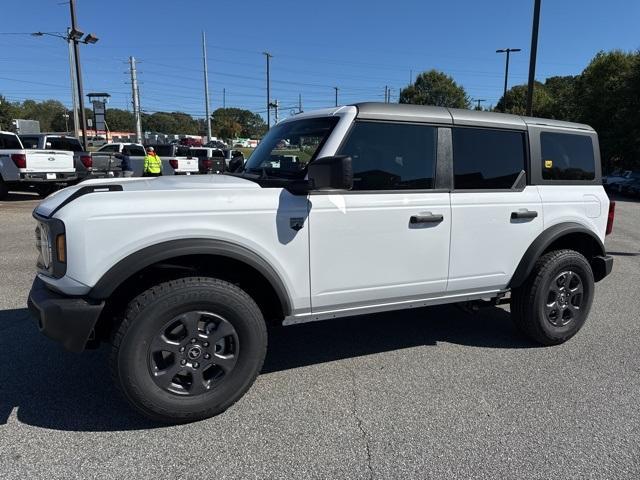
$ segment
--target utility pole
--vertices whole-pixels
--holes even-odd
[[[487,100],[483,99],[472,99],[472,101],[477,102],[477,105],[476,110],[480,111],[481,109],[481,102],[485,102]]]
[[[132,55],[129,59],[130,65],[130,70],[132,90],[132,95],[133,111],[135,120],[136,130],[136,142],[141,144],[142,140],[142,127],[141,122],[140,103],[138,86],[136,66],[135,58]]]
[[[223,110],[226,110],[226,88],[223,88]]]
[[[72,93],[72,106],[73,112],[74,134],[76,138],[80,137],[79,133],[80,129],[79,113],[77,97],[77,88],[75,66],[75,62],[73,44],[71,40],[71,28],[67,28],[67,38],[69,61],[70,74]]]
[[[338,94],[339,88],[337,87],[333,87],[335,91],[335,105],[337,108],[338,104]]]
[[[69,0],[71,20],[71,32],[70,39],[73,44],[73,51],[75,64],[75,68],[79,114],[81,124],[82,138],[83,149],[87,152],[86,113],[84,109],[83,88],[82,77],[80,63],[80,57],[78,39],[74,32],[78,32],[75,7],[75,0]]]
[[[413,71],[411,68],[410,72],[410,76],[409,87],[413,82]]]
[[[522,50],[518,48],[511,49],[513,48],[507,48],[505,49],[500,49],[496,50],[496,53],[506,53],[505,76],[504,82],[503,101],[503,105],[506,99],[506,95],[508,88],[508,74],[509,70],[510,52],[519,52]],[[504,104],[503,109],[504,111]]]
[[[388,86],[385,85],[384,98],[384,103],[389,103],[387,102],[388,94]]]
[[[268,128],[270,128],[270,110],[271,106],[270,93],[270,60],[272,57],[271,53],[265,51],[263,54],[266,58],[266,77],[267,99],[267,120]]]
[[[298,113],[302,113],[303,112],[302,105],[302,98],[301,94],[299,94],[299,98]]]
[[[279,102],[277,99],[270,105],[274,108],[275,116],[275,123],[277,124],[279,120]]]
[[[211,140],[212,133],[211,128],[211,120],[209,108],[210,106],[209,94],[208,75],[207,53],[206,46],[206,36],[205,31],[202,31],[202,39],[203,57],[204,79],[205,108],[205,112],[207,120],[207,141]]]
[[[533,92],[534,86],[538,39],[538,35],[540,15],[541,0],[534,0],[534,9],[531,44],[529,72],[526,107],[526,114],[530,117],[532,114]]]

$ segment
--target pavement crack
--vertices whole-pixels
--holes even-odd
[[[353,369],[349,369],[351,375],[352,385],[352,414],[356,422],[357,427],[365,444],[365,448],[367,464],[370,479],[374,479],[374,474],[372,466],[372,458],[370,444],[369,435],[364,427],[364,423],[358,414],[357,407],[356,373]]]

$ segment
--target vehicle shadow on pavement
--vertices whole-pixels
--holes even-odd
[[[314,322],[274,329],[270,332],[268,353],[262,373],[266,373],[371,354],[420,346],[435,346],[440,342],[487,348],[536,348],[540,346],[525,338],[514,326],[508,311],[495,307],[482,308],[474,314],[453,305],[446,305],[347,318]]]
[[[12,421],[12,413],[23,423],[44,428],[69,431],[112,431],[156,428],[163,426],[144,419],[128,406],[111,381],[108,365],[108,346],[78,354],[67,352],[59,345],[40,334],[27,309],[0,310],[0,363],[5,366],[0,372],[0,426]],[[436,346],[440,341],[475,347],[504,348],[536,348],[512,327],[508,311],[494,307],[486,308],[473,315],[454,306],[441,306],[311,323],[271,329],[268,352],[262,374],[354,357],[419,346]]]
[[[37,193],[27,192],[10,192],[5,199],[0,202],[19,202],[28,201],[41,200],[41,197]]]

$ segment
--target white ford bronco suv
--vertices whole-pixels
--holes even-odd
[[[267,326],[458,302],[511,303],[511,314],[523,333],[544,345],[560,344],[574,335],[585,324],[594,296],[594,284],[610,273],[613,261],[602,244],[613,223],[613,207],[602,187],[597,133],[587,125],[493,113],[410,105],[364,103],[296,115],[272,127],[240,172],[220,175],[93,180],[59,191],[42,202],[35,210],[38,271],[28,302],[42,332],[76,353],[101,341],[111,341],[113,377],[130,404],[154,420],[179,423],[205,418],[223,412],[247,391],[262,368],[267,348]]]

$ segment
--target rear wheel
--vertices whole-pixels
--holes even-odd
[[[3,179],[0,176],[0,200],[4,200],[8,195],[9,191],[7,186]]]
[[[585,322],[592,304],[594,289],[594,280],[591,266],[584,256],[574,250],[560,250],[547,253],[539,259],[526,282],[512,292],[511,312],[516,325],[532,340],[545,345],[556,345],[566,341],[578,332]]]
[[[114,335],[111,359],[113,377],[129,402],[138,410],[151,419],[169,423],[183,423],[210,417],[222,412],[240,398],[253,383],[263,364],[267,343],[266,326],[259,308],[248,294],[233,284],[212,278],[192,277],[167,282],[147,290],[130,303],[124,319]]]

